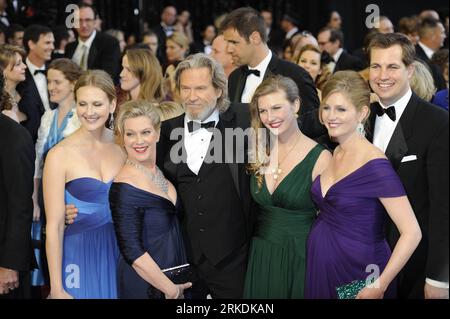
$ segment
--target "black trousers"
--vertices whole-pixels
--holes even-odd
[[[193,283],[192,292],[192,299],[205,299],[209,293],[213,299],[241,299],[243,296],[244,283],[248,259],[248,251],[249,245],[245,244],[216,265],[214,265],[203,255],[198,263],[192,265],[199,279]]]

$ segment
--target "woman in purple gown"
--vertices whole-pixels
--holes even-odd
[[[384,298],[395,297],[395,277],[408,260],[421,239],[421,232],[400,180],[383,153],[364,138],[364,123],[369,114],[369,89],[367,83],[354,71],[342,71],[336,73],[328,82],[323,91],[323,100],[319,112],[322,123],[326,126],[329,136],[340,144],[334,152],[330,165],[314,180],[311,190],[313,199],[319,209],[319,213],[308,238],[305,294],[305,298],[318,298],[333,299],[338,298],[337,288],[358,281],[367,285],[357,292],[356,298]],[[392,253],[385,239],[384,226],[386,212],[396,225],[401,236]],[[395,83],[396,87],[390,89],[401,89],[401,84]]]

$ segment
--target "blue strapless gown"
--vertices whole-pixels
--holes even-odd
[[[133,262],[147,252],[161,269],[172,267],[187,263],[186,253],[178,218],[180,210],[180,203],[178,197],[176,205],[165,198],[138,188],[126,183],[113,183],[110,190],[110,205],[121,253],[118,268],[118,288],[119,298],[130,299],[145,299],[149,298],[148,292],[149,284],[137,274],[131,266]]]
[[[370,275],[374,273],[372,264],[377,266],[381,275],[391,255],[391,251],[385,238],[384,226],[387,214],[379,198],[384,198],[404,196],[405,191],[398,176],[387,159],[380,158],[372,160],[334,184],[323,198],[321,189],[320,176],[316,178],[312,185],[311,191],[312,197],[320,212],[310,232],[307,245],[307,259],[305,293],[305,298],[337,299],[336,287],[344,285],[356,280],[365,280]],[[395,298],[396,285],[394,280],[384,294],[385,298]]]
[[[66,183],[65,196],[65,203],[75,205],[78,209],[78,215],[73,223],[67,227],[64,233],[64,247],[62,275],[64,287],[74,298],[101,299],[117,299],[117,265],[119,252],[110,210],[109,208],[108,195],[112,181],[105,183],[97,179],[85,177],[76,179]]]

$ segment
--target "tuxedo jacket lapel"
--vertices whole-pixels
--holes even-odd
[[[226,135],[225,134],[225,128],[233,128],[232,121],[234,120],[235,112],[227,112],[220,115],[220,119],[217,127],[222,135],[222,139],[224,154],[223,160],[228,159],[233,159],[231,163],[227,163],[234,183],[236,189],[239,196],[241,196],[239,182],[239,167],[237,162],[236,164],[236,157],[234,153],[235,145],[234,141],[231,143],[225,140]]]
[[[165,151],[165,158],[163,163],[165,172],[167,173],[172,181],[176,181],[177,171],[180,163],[176,163],[171,160],[171,151],[173,146],[177,143],[181,143],[181,155],[178,151],[178,156],[181,156],[183,162],[186,163],[186,151],[184,145],[184,115],[177,117],[173,124],[168,130],[167,134],[168,134],[166,141],[169,147]],[[177,140],[170,140],[170,134],[174,129],[178,129],[182,132],[181,137],[179,134]]]
[[[88,61],[88,65],[87,63],[89,70],[93,66],[96,59],[97,53],[98,55],[97,44],[98,46],[97,36],[96,36],[93,41],[91,46],[89,50]]]
[[[273,70],[275,70],[278,64],[278,59],[274,53],[272,51],[272,57],[270,61],[268,66],[264,75],[264,79],[267,79],[270,75],[274,74]]]
[[[371,106],[370,115],[368,121],[368,126],[367,133],[366,137],[369,142],[373,143],[374,133],[375,124],[376,116],[376,108],[378,104],[379,103],[372,103]]]
[[[244,68],[247,66],[243,66],[240,68],[240,72],[239,76],[237,80],[237,84],[234,97],[232,100],[238,102],[236,103],[240,103],[242,95],[246,82],[246,75],[244,71]]]
[[[408,150],[408,146],[407,141],[412,134],[414,118],[417,108],[417,97],[414,92],[404,111],[401,117],[399,122],[396,127],[387,147],[385,153],[388,158],[391,162],[396,170],[399,166],[403,157],[407,154]]]
[[[387,157],[391,162],[395,170],[397,170],[400,164],[403,157],[408,151],[408,147],[404,135],[401,123],[399,123],[396,127],[387,148],[385,153]]]

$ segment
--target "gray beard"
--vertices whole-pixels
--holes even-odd
[[[210,106],[206,106],[204,110],[202,112],[195,114],[190,113],[186,107],[186,106],[184,107],[186,111],[186,113],[189,117],[192,120],[196,120],[203,121],[207,118],[213,113],[216,108],[216,105],[212,105]]]

